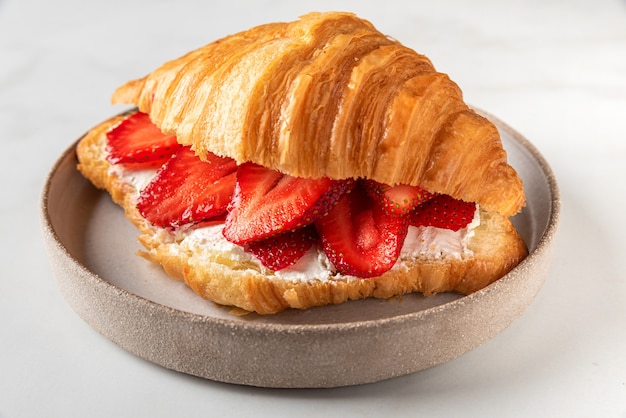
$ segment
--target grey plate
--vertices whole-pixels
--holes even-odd
[[[161,269],[134,255],[140,247],[136,240],[137,232],[106,193],[96,190],[76,170],[75,144],[68,148],[51,170],[42,194],[41,215],[44,236],[53,270],[62,294],[78,315],[100,333],[131,353],[167,368],[213,380],[254,386],[295,388],[332,387],[369,383],[415,372],[454,359],[499,333],[521,314],[532,301],[546,278],[551,246],[557,227],[560,202],[556,181],[546,161],[526,139],[494,117],[487,115],[498,127],[511,162],[525,182],[528,206],[513,220],[530,248],[530,255],[510,273],[485,289],[468,296],[442,294],[429,299],[416,294],[389,301],[371,299],[300,311],[292,310],[269,316],[249,315],[235,318],[225,309],[199,298],[183,284],[169,279]]]

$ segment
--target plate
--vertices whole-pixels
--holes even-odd
[[[106,193],[96,189],[76,171],[75,142],[58,159],[48,176],[41,198],[41,222],[52,268],[62,295],[79,316],[101,334],[135,355],[166,368],[216,381],[264,387],[287,388],[334,387],[370,383],[408,374],[449,361],[480,345],[506,328],[530,305],[546,279],[552,243],[557,227],[560,203],[556,180],[548,164],[533,145],[521,135],[493,116],[481,112],[495,123],[499,130],[510,161],[525,182],[528,206],[512,220],[529,246],[530,255],[502,279],[471,295],[442,294],[429,298],[414,294],[391,300],[371,299],[305,310],[290,310],[270,316],[255,315],[233,316],[228,310],[198,297],[182,283],[169,279],[162,270],[135,255],[140,246],[136,241],[137,231]]]

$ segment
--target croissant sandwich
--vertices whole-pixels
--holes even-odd
[[[522,181],[508,162],[496,127],[464,104],[460,88],[426,58],[376,30],[372,24],[350,13],[310,13],[293,22],[263,25],[220,39],[159,67],[149,75],[122,85],[113,93],[112,103],[134,105],[134,109],[104,122],[87,133],[77,145],[78,170],[97,187],[108,191],[139,230],[143,258],[161,265],[172,278],[182,280],[200,296],[216,303],[264,315],[290,308],[306,308],[371,297],[388,298],[417,291],[430,296],[440,292],[473,293],[503,276],[527,255],[526,245],[508,218],[519,212],[525,203]]]

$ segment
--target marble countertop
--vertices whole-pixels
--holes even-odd
[[[330,416],[355,417],[395,416],[626,417],[626,255],[624,211],[626,199],[626,1],[494,1],[326,1],[310,2],[233,0],[223,4],[185,0],[152,2],[144,0],[89,2],[74,0],[0,0],[0,143],[2,147],[0,225],[2,278],[0,293],[0,417],[131,416]],[[449,74],[463,89],[466,101],[497,116],[530,139],[550,163],[558,179],[562,197],[562,216],[549,279],[529,309],[503,333],[454,361],[411,375],[374,384],[329,390],[272,390],[216,383],[163,369],[133,356],[95,332],[74,313],[58,291],[45,251],[39,221],[39,200],[45,177],[59,155],[88,128],[120,110],[108,104],[112,90],[126,80],[144,75],[163,62],[217,38],[268,21],[290,20],[310,10],[350,10],[372,21],[379,29],[430,57],[438,69]]]

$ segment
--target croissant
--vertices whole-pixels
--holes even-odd
[[[460,88],[444,74],[436,71],[428,59],[376,30],[372,24],[349,13],[308,13],[295,22],[262,25],[216,41],[165,64],[148,75],[120,86],[113,94],[112,103],[135,105],[139,110],[107,120],[90,130],[77,145],[78,170],[97,187],[108,191],[139,230],[143,257],[162,266],[169,276],[183,281],[202,298],[264,315],[290,308],[302,309],[370,297],[387,298],[413,292],[429,295],[450,291],[470,293],[483,288],[515,267],[528,253],[524,242],[508,218],[521,210],[525,202],[522,180],[508,163],[496,126],[465,105]],[[144,184],[147,172],[152,183],[164,169],[143,169],[115,162],[109,135],[142,115],[150,116],[147,131],[189,148],[198,162],[235,161],[237,183],[226,213],[226,227],[219,216],[209,219],[211,226],[201,223],[160,225],[148,220],[139,206],[153,183]],[[248,251],[253,240],[242,244],[225,238],[229,219],[236,218],[236,196],[243,188],[243,171],[258,167],[299,179],[329,179],[343,187],[341,197],[298,232],[314,226],[322,238],[295,265],[284,270],[269,268]],[[415,186],[426,194],[470,202],[472,214],[459,232],[448,232],[437,227],[408,227],[404,215],[368,218],[375,236],[382,222],[394,231],[394,257],[381,274],[355,275],[335,264],[343,261],[341,252],[330,259],[324,232],[343,225],[328,214],[348,207],[360,194],[365,194],[362,184],[375,184],[388,188]],[[357,245],[371,246],[371,235]],[[331,199],[325,194],[317,202]]]
[[[461,90],[447,75],[437,72],[428,59],[376,30],[372,24],[349,13],[309,13],[295,22],[267,24],[221,39],[165,64],[144,78],[131,81],[116,90],[112,98],[113,103],[134,105],[147,114],[164,133],[176,135],[180,143],[191,146],[201,159],[209,152],[232,158],[239,163],[250,161],[298,177],[367,178],[391,185],[399,184],[418,185],[430,191],[477,203],[486,208],[510,217],[524,206],[523,184],[513,168],[508,164],[497,129],[486,119],[478,115],[464,103]]]

